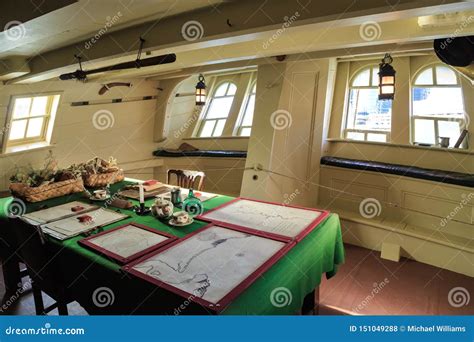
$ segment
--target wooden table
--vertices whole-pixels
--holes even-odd
[[[338,266],[344,262],[344,252],[339,219],[337,215],[331,214],[319,227],[310,233],[232,302],[221,314],[241,315],[284,314],[292,314],[310,311],[317,308],[319,294],[317,290],[324,272],[328,278],[336,274]],[[84,236],[78,236],[64,241],[48,238],[48,244],[56,249],[62,272],[71,280],[65,287],[74,290],[74,298],[91,314],[209,314],[207,310],[196,304],[156,286],[124,273],[121,269],[121,265],[78,244]],[[104,227],[104,231],[133,221],[182,238],[207,224],[196,220],[192,225],[177,229],[157,220],[151,216],[140,217],[131,211],[121,210],[130,216],[129,219]],[[14,250],[9,250],[6,254],[1,256],[5,263],[4,276],[9,285],[17,284],[19,275],[14,265],[18,265]],[[77,194],[30,204],[26,207],[28,212],[80,199],[80,195]],[[280,287],[288,289],[291,294],[291,301],[283,307],[277,307],[271,303],[270,296],[273,290]],[[108,288],[113,294],[114,302],[104,307],[98,307],[93,300],[93,294],[99,288]],[[15,227],[8,225],[8,219],[4,217],[1,221],[0,239],[12,246],[14,242],[10,233]],[[219,196],[203,203],[206,211],[234,199],[231,197]],[[111,190],[116,191],[129,182],[125,181],[114,185]],[[0,207],[7,207],[4,202],[0,201]],[[153,200],[148,200],[147,205],[151,204]]]

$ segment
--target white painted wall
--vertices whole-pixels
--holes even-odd
[[[171,79],[159,83],[163,90],[160,98],[167,103],[167,107],[158,108],[156,127],[159,137],[154,138],[159,141],[158,148],[165,149],[178,149],[181,144],[185,142],[199,149],[216,150],[238,150],[243,151],[247,150],[248,138],[233,138],[213,139],[193,138],[193,132],[201,114],[201,108],[195,106],[195,96],[184,95],[176,97],[176,94],[194,94],[197,80],[197,76],[192,76],[177,82]],[[237,158],[183,158],[163,158],[164,165],[155,170],[155,178],[162,181],[166,181],[166,174],[168,169],[178,169],[199,170],[206,172],[205,191],[214,192],[235,196],[239,195],[245,163],[245,159]],[[208,85],[212,83],[212,76],[206,79]]]
[[[241,193],[245,196],[266,200],[328,209],[341,215],[345,241],[379,251],[385,241],[400,245],[404,256],[430,264],[472,276],[472,262],[474,258],[472,227],[474,216],[473,190],[469,188],[403,177],[321,166],[320,158],[325,155],[357,159],[372,160],[469,173],[474,173],[474,156],[471,150],[457,152],[438,149],[416,148],[409,146],[409,113],[408,92],[397,94],[398,102],[393,114],[394,129],[397,136],[393,144],[371,144],[327,139],[339,138],[344,104],[345,83],[336,83],[333,93],[332,81],[336,67],[329,58],[320,60],[290,61],[284,63],[259,66],[256,115],[248,149],[247,168],[259,164],[264,168],[281,173],[287,177],[256,170],[245,170]],[[362,217],[359,207],[362,200],[368,198],[378,199],[381,208],[375,218]],[[292,124],[280,131],[271,124],[272,113],[278,110],[288,111]],[[468,114],[472,117],[472,91],[466,98]],[[346,75],[342,79],[349,79],[349,67],[343,63],[338,70]],[[404,58],[396,66],[401,72],[410,65]],[[457,214],[446,223],[442,223],[443,219],[453,211]],[[466,198],[470,199],[459,209],[460,203]],[[409,76],[401,76],[400,80],[408,81]],[[385,202],[394,203],[389,207]]]
[[[152,153],[156,146],[153,140],[153,131],[156,100],[118,103],[100,104],[84,106],[70,106],[71,102],[101,100],[117,98],[130,98],[157,95],[157,81],[132,80],[133,88],[113,88],[101,97],[97,94],[102,85],[98,83],[86,83],[71,81],[64,81],[44,82],[28,85],[0,85],[0,123],[4,124],[11,96],[22,94],[39,94],[43,92],[57,92],[61,94],[60,103],[55,121],[51,144],[48,148],[17,153],[0,155],[0,189],[6,189],[15,165],[30,165],[41,168],[48,149],[51,149],[58,160],[61,167],[87,160],[96,156],[107,158],[112,155],[121,163],[130,163],[152,159]],[[93,114],[100,110],[110,111],[113,119],[113,126],[102,130],[95,128],[93,121]],[[142,163],[139,170],[130,171],[127,175],[145,179],[153,176],[153,169]]]

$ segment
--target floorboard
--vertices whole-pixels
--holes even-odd
[[[470,277],[407,259],[403,259],[398,263],[381,259],[379,252],[351,245],[345,245],[346,251],[346,263],[341,266],[336,276],[329,280],[323,279],[320,289],[320,315],[474,315],[474,299],[467,304],[460,307],[451,306],[448,299],[449,291],[456,287],[461,287],[467,290],[470,295],[474,295],[474,279]],[[0,314],[19,315],[35,315],[33,293],[28,288],[16,302],[10,298],[4,298],[5,289],[2,277],[0,275],[0,300],[15,302],[5,309],[0,306]],[[77,303],[73,302],[68,305],[69,315],[87,315],[86,311]],[[44,294],[45,305],[50,305],[53,300]],[[51,314],[57,314],[56,308]],[[29,280],[24,277],[24,284]]]

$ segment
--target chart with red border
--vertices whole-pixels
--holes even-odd
[[[79,241],[80,244],[111,258],[122,264],[125,264],[176,240],[177,237],[137,223],[133,222],[88,237]]]
[[[300,241],[329,216],[329,212],[324,210],[287,205],[244,198],[237,198],[231,201],[204,213],[196,217],[197,219],[218,224],[222,226],[235,228],[251,232],[258,235],[286,241]]]
[[[238,229],[213,224],[209,224],[191,234],[124,266],[124,271],[129,273],[195,302],[218,313],[225,309],[227,305],[292,248],[294,243],[257,235]]]

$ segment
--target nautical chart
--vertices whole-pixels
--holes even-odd
[[[216,304],[232,291],[284,247],[286,243],[217,226],[210,226],[168,248],[136,264],[131,266],[132,273],[145,275],[145,279],[150,278],[190,294],[194,297],[198,297],[208,302]]]
[[[125,262],[131,259],[145,251],[149,250],[155,247],[162,246],[166,241],[174,240],[167,236],[163,235],[158,231],[153,231],[149,229],[138,226],[132,223],[88,238],[80,241],[82,243],[92,248],[97,249],[103,253],[121,261]]]
[[[259,231],[277,234],[290,238],[295,238],[313,223],[323,212],[314,210],[285,206],[278,204],[267,203],[244,199],[239,199],[231,203],[204,214],[199,217],[205,220],[242,227],[253,229]]]

